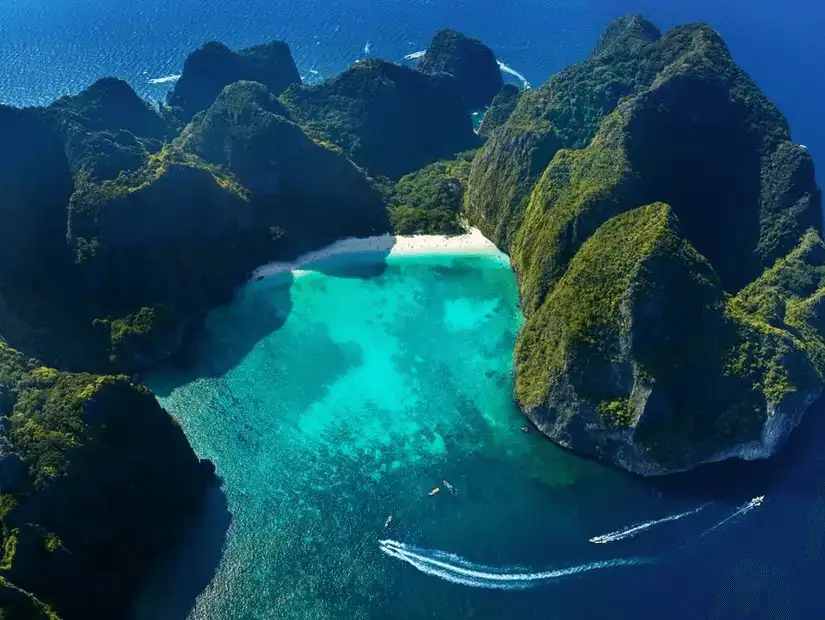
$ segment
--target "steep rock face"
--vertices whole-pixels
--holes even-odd
[[[200,505],[207,488],[215,482],[211,464],[198,462],[180,429],[146,389],[132,384],[124,377],[107,377],[59,372],[42,366],[0,343],[0,383],[8,388],[13,405],[2,419],[3,470],[12,456],[24,465],[20,478],[0,496],[4,551],[0,569],[0,576],[51,605],[64,618],[123,617],[130,597],[153,561],[165,550]]]
[[[188,319],[229,298],[233,287],[257,261],[263,261],[272,240],[269,231],[255,226],[255,214],[245,189],[232,177],[215,169],[196,157],[171,146],[152,156],[142,169],[101,184],[89,184],[73,195],[69,208],[69,242],[75,255],[78,284],[89,299],[86,310],[90,326],[95,318],[101,345],[109,340],[111,361],[118,368],[135,370],[163,359],[173,352]],[[127,350],[120,347],[125,328],[131,341],[143,336],[158,346],[154,355],[136,343]],[[143,351],[135,357],[118,357],[116,350]],[[140,319],[152,318],[151,329]]]
[[[263,228],[278,230],[279,251],[285,255],[301,253],[343,237],[385,232],[388,226],[381,195],[370,184],[364,174],[340,153],[310,139],[299,126],[288,119],[286,110],[262,85],[250,82],[240,82],[226,88],[211,107],[186,130],[179,142],[182,148],[234,174],[250,193],[250,199]]]
[[[348,157],[372,174],[397,178],[435,161],[475,147],[478,140],[473,131],[471,119],[454,79],[446,75],[426,75],[421,72],[380,60],[367,60],[356,64],[339,76],[319,86],[292,86],[280,98],[293,120],[319,141],[327,141],[341,148]]]
[[[658,203],[619,214],[600,226],[580,248],[545,303],[528,318],[516,348],[517,398],[529,417],[547,435],[564,446],[611,462],[645,476],[692,468],[701,463],[736,457],[748,459],[769,457],[785,440],[823,388],[821,370],[808,354],[805,344],[788,331],[774,328],[726,299],[721,283],[707,260],[681,234],[677,219],[668,205]]]
[[[467,37],[460,33],[449,29],[438,30],[432,40],[425,54],[418,63],[418,70],[431,75],[448,74],[456,79],[467,106],[472,110],[487,107],[503,87],[503,79],[494,52],[480,41]]]
[[[733,457],[762,458],[776,451],[821,390],[823,365],[814,328],[769,323],[726,299],[791,251],[807,229],[821,230],[820,194],[807,151],[791,143],[785,119],[732,61],[719,36],[702,24],[676,28],[659,38],[655,29],[632,16],[613,25],[583,67],[617,79],[600,85],[593,75],[559,74],[539,94],[524,93],[507,123],[494,131],[473,162],[465,206],[471,219],[509,249],[527,322],[517,345],[517,400],[539,426],[560,443],[646,475],[688,469],[699,463]],[[590,304],[610,283],[599,275],[610,252],[626,256],[628,249],[605,232],[626,214],[658,200],[668,204],[668,217],[694,256],[682,268],[639,256],[640,273],[656,275],[655,286],[646,288],[631,280],[618,286],[614,303],[589,316]],[[820,303],[811,290],[786,304],[815,324]],[[577,336],[581,321],[617,325],[622,337],[585,330]],[[604,105],[612,84],[628,90],[609,110]],[[625,420],[615,428],[603,425],[607,413]],[[784,309],[784,297],[775,291],[767,296]],[[684,391],[685,377],[698,377],[688,393]],[[498,199],[480,210],[479,196]],[[607,319],[621,305],[625,318]],[[637,296],[641,290],[660,292],[648,299]],[[611,275],[634,271],[635,261]],[[712,289],[696,288],[698,282],[714,282]],[[690,309],[706,298],[705,310]],[[515,158],[505,156],[515,144]],[[700,353],[687,350],[695,342]]]
[[[500,92],[496,94],[483,118],[478,130],[479,135],[486,138],[490,135],[493,130],[505,124],[515,109],[522,91],[511,83],[503,86]]]
[[[604,118],[616,109],[623,98],[637,101],[636,123],[631,120],[628,142],[637,175],[658,189],[633,206],[662,199],[678,209],[680,201],[704,204],[700,192],[714,197],[708,204],[732,217],[734,202],[760,203],[767,217],[755,216],[761,221],[745,223],[751,238],[732,250],[732,254],[754,253],[740,272],[729,264],[716,266],[727,287],[739,288],[788,250],[807,226],[817,224],[810,206],[819,200],[809,159],[790,144],[785,119],[733,62],[720,36],[702,24],[674,28],[660,38],[655,27],[635,16],[613,24],[590,58],[559,73],[540,88],[524,93],[506,124],[492,136],[475,160],[465,205],[471,220],[503,247],[509,248],[514,230],[518,229],[533,186],[560,147],[580,149],[590,144]],[[775,224],[779,212],[771,213],[784,200],[795,206],[794,222],[785,236]],[[775,187],[789,193],[777,201]],[[693,177],[690,185],[677,179]],[[788,210],[780,209],[787,220]],[[685,227],[693,225],[683,218]]]
[[[693,53],[661,73],[651,88],[623,101],[602,123],[599,130],[584,150],[559,150],[533,188],[525,210],[517,214],[522,226],[511,238],[510,251],[522,285],[522,297],[527,313],[540,304],[580,245],[605,220],[621,211],[658,200],[668,202],[679,216],[687,238],[711,261],[726,290],[735,292],[790,250],[808,227],[821,229],[820,193],[815,183],[812,161],[806,150],[792,144],[783,117],[732,62],[717,35],[703,26],[667,33],[661,43],[676,35],[691,38]]]
[[[177,116],[186,123],[198,112],[204,110],[210,106],[225,86],[241,80],[255,81],[264,85],[271,93],[278,95],[292,84],[299,84],[301,80],[287,43],[274,41],[269,43],[252,47],[236,52],[217,42],[208,43],[188,56],[184,64],[182,75],[167,98],[168,105],[178,110]]]

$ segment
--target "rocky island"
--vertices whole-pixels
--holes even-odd
[[[320,86],[303,85],[286,43],[274,42],[235,52],[214,41],[191,54],[165,105],[153,107],[119,79],[106,78],[45,108],[0,108],[0,132],[7,146],[0,161],[0,521],[2,528],[0,607],[3,618],[120,618],[149,569],[174,541],[217,481],[211,463],[198,461],[179,426],[136,379],[139,373],[175,356],[194,335],[209,310],[228,301],[254,268],[269,261],[289,260],[340,239],[380,234],[459,233],[465,218],[512,257],[525,321],[515,349],[515,400],[535,426],[560,445],[642,475],[666,474],[721,460],[766,458],[776,452],[822,393],[825,367],[825,245],[822,240],[821,197],[809,152],[792,142],[785,118],[733,61],[720,35],[701,23],[662,32],[638,14],[612,22],[588,58],[554,76],[540,88],[524,91],[504,84],[492,50],[449,29],[436,34],[416,69],[381,60],[362,61]],[[479,133],[473,131],[471,112],[487,108]]]

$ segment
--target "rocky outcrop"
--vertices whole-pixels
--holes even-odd
[[[487,107],[503,87],[503,80],[494,52],[480,41],[473,39],[453,30],[443,29],[436,33],[424,55],[418,63],[418,69],[424,73],[432,75],[447,74],[455,79],[469,109],[479,109]]]
[[[184,132],[179,142],[181,148],[234,175],[247,190],[259,229],[278,231],[278,253],[282,256],[293,256],[321,246],[343,237],[384,233],[389,229],[382,197],[363,173],[336,149],[313,140],[296,124],[289,119],[287,110],[260,83],[240,82],[226,88],[211,107]]]
[[[217,42],[208,43],[188,56],[180,78],[167,98],[168,105],[174,109],[177,117],[184,122],[188,122],[198,112],[206,109],[212,104],[224,87],[241,80],[255,81],[264,85],[271,93],[278,95],[292,84],[300,84],[301,79],[287,44],[280,41],[273,41],[266,44],[255,46],[236,52]]]
[[[3,553],[0,569],[4,587],[0,599],[8,594],[11,605],[27,603],[17,595],[18,604],[11,600],[17,586],[50,604],[62,618],[123,617],[130,597],[153,562],[176,538],[180,530],[197,511],[208,488],[216,482],[211,465],[195,458],[180,428],[146,390],[121,377],[65,373],[44,367],[0,343],[0,383],[8,387],[14,404],[3,419],[3,469],[12,456],[24,465],[16,485],[2,488],[0,515],[2,519]]]
[[[354,65],[338,77],[318,86],[292,86],[280,98],[292,118],[317,140],[335,145],[357,164],[372,174],[398,178],[437,160],[451,157],[459,152],[474,148],[478,142],[473,130],[471,118],[455,80],[449,75],[427,75],[418,71],[380,60],[367,60]]]
[[[681,26],[663,34],[635,15],[612,24],[588,61],[566,70],[536,91],[524,93],[507,121],[494,131],[473,162],[465,204],[470,219],[510,252],[527,321],[517,344],[516,398],[531,419],[559,443],[643,474],[665,473],[728,457],[767,457],[778,448],[819,393],[824,365],[812,354],[818,337],[812,332],[802,339],[798,327],[766,328],[765,322],[725,301],[793,249],[807,229],[821,231],[820,195],[807,151],[792,144],[785,119],[733,62],[719,35],[704,25]],[[645,244],[643,234],[663,226],[665,246]],[[660,253],[678,239],[682,250],[666,259]],[[630,261],[608,276],[605,271],[622,256]]]
[[[517,395],[528,416],[541,430],[561,445],[611,462],[636,473],[647,475],[690,469],[700,463],[735,457],[748,459],[769,457],[781,446],[823,389],[821,370],[792,330],[773,328],[759,316],[746,312],[738,301],[727,302],[723,287],[709,262],[682,235],[677,217],[669,206],[659,203],[627,211],[608,220],[583,244],[542,307],[529,317],[516,347]],[[825,250],[820,240],[811,240],[819,249]],[[808,264],[802,270],[822,270]],[[821,344],[821,332],[813,340]]]
[[[762,172],[782,167],[787,179],[795,165],[787,158],[798,149],[787,144],[790,138],[785,119],[732,60],[720,36],[704,24],[676,27],[659,38],[657,28],[635,17],[615,23],[590,58],[559,73],[540,88],[524,92],[510,118],[480,151],[474,163],[465,206],[471,218],[489,237],[508,249],[514,231],[518,228],[533,187],[559,148],[580,149],[590,144],[604,118],[618,108],[620,100],[631,98],[650,112],[643,122],[657,123],[656,128],[637,129],[633,141],[641,147],[633,152],[643,158],[642,151],[649,152],[648,169],[651,184],[660,154],[669,165],[658,166],[663,171],[680,167],[686,175],[704,180],[689,184],[698,192],[704,186],[716,205],[726,201],[762,201],[777,177],[760,188]],[[778,246],[769,249],[764,243],[738,274],[729,266],[716,265],[722,277],[741,286],[789,250],[807,226],[816,223],[808,216],[816,210],[801,206],[818,201],[810,166],[803,165],[795,179],[795,195],[787,197],[797,206],[794,225]],[[715,177],[706,162],[718,152],[722,165]],[[665,177],[654,182],[672,188],[685,186]],[[673,200],[661,194],[637,201],[637,205],[660,199]],[[779,156],[784,163],[776,165],[769,160]],[[701,166],[698,170],[688,171],[690,165]],[[757,234],[750,222],[750,235]],[[703,202],[696,195],[695,204]]]
[[[616,19],[609,24],[599,39],[591,54],[591,57],[615,55],[620,56],[642,52],[646,44],[654,42],[661,38],[661,31],[653,24],[647,20],[640,14],[631,14]]]

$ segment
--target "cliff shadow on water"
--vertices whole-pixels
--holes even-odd
[[[241,286],[228,304],[214,310],[192,330],[178,354],[168,364],[175,372],[163,374],[169,381],[151,387],[159,397],[166,397],[177,387],[196,379],[221,377],[237,365],[261,340],[284,326],[293,310],[292,289],[296,282],[296,271],[285,271],[271,276],[255,276]],[[382,277],[388,267],[387,259],[396,242],[396,237],[386,235],[374,238],[366,250],[322,257],[303,266],[298,273],[315,272],[330,277],[366,280]],[[231,343],[222,341],[215,330],[210,328],[210,322],[227,320],[241,308],[245,317],[254,316],[254,320],[236,320]]]
[[[825,461],[822,457],[821,447],[825,441],[825,396],[812,406],[799,426],[790,436],[785,448],[771,459],[751,461],[733,460],[703,465],[691,471],[662,477],[646,478],[647,482],[662,492],[696,497],[698,501],[719,501],[737,504],[763,494],[768,500],[772,494],[787,493],[813,500],[825,476]]]
[[[179,542],[159,561],[155,570],[148,578],[134,605],[132,620],[185,620],[194,607],[197,598],[209,585],[214,577],[223,555],[223,550],[231,520],[226,498],[222,490],[216,486],[205,496],[203,509],[183,533]]]

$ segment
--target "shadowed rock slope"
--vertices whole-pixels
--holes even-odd
[[[824,367],[818,352],[821,335],[814,319],[795,326],[773,324],[731,297],[783,257],[804,253],[805,273],[816,267],[798,245],[817,245],[822,223],[812,161],[806,150],[793,144],[784,117],[733,62],[720,36],[703,24],[676,27],[663,35],[640,16],[630,16],[612,23],[588,60],[563,71],[540,88],[523,94],[505,124],[493,129],[473,163],[464,207],[471,220],[509,252],[517,274],[526,323],[516,349],[516,399],[532,420],[558,443],[647,475],[690,468],[708,460],[769,457],[779,447],[821,391]],[[773,287],[771,297],[776,306],[810,304],[815,291]]]
[[[243,80],[260,82],[274,95],[279,94],[292,84],[300,84],[301,78],[288,47],[285,42],[277,41],[255,46],[236,52],[214,40],[187,56],[181,76],[167,98],[167,103],[181,121],[187,122],[198,112],[206,109],[211,105],[225,86]]]
[[[176,538],[179,531],[198,510],[207,489],[216,482],[211,464],[198,462],[181,430],[147,390],[130,382],[126,377],[65,373],[40,365],[0,342],[0,524],[4,546],[0,563],[0,604],[4,613],[15,609],[21,618],[52,618],[50,608],[64,618],[101,618],[124,617],[130,599],[153,562]],[[15,587],[32,593],[51,607],[17,591]]]
[[[318,86],[292,86],[280,98],[293,120],[305,128],[311,136],[339,147],[349,158],[372,174],[396,179],[439,159],[444,159],[477,146],[478,140],[473,131],[472,122],[458,85],[452,76],[444,74],[431,75],[381,60],[367,60],[354,65],[338,77]]]
[[[503,79],[494,53],[483,43],[450,29],[444,29],[437,32],[433,38],[425,54],[418,63],[418,69],[424,73],[432,75],[446,74],[454,77],[467,106],[472,109],[486,108],[503,87]]]

